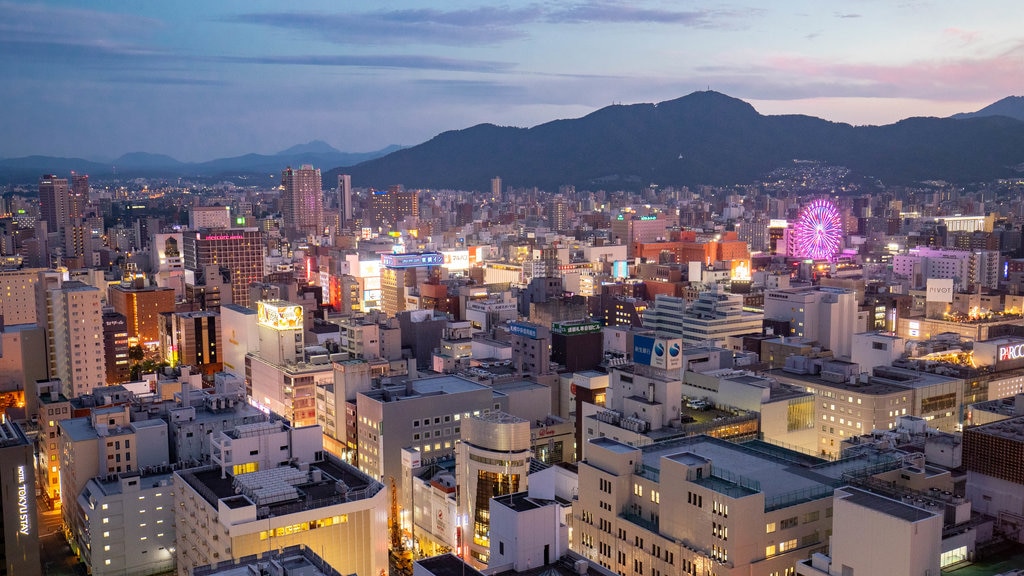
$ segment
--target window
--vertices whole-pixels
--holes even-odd
[[[774,533],[776,530],[776,524],[775,522],[771,522],[766,524],[766,533],[771,534],[769,533]]]
[[[781,553],[792,550],[797,548],[797,539],[792,539],[779,543],[779,552]]]

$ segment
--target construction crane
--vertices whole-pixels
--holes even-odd
[[[399,511],[400,511],[395,477],[390,477],[390,503],[388,519],[390,542],[390,552],[393,564],[399,572],[408,576],[412,576],[413,568],[413,554],[411,550],[407,550],[404,544]]]

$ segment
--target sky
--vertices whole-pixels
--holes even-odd
[[[506,2],[313,0],[294,2],[256,0],[92,1],[0,2],[0,157],[43,155],[109,159],[134,150],[166,154],[187,162],[251,153],[271,153],[318,138],[347,153],[376,150],[391,144],[415,145],[445,131],[485,123],[526,127],[561,118],[576,118],[613,103],[660,102],[709,88],[749,102],[762,114],[806,114],[850,124],[888,124],[909,116],[942,116],[979,109],[1006,96],[1024,94],[1024,1],[982,0],[968,3],[945,0],[764,0],[730,3],[677,0],[578,0]]]

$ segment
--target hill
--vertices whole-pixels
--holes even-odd
[[[529,128],[498,127],[489,123],[443,133],[422,144],[325,175],[325,181],[331,181],[338,172],[350,172],[356,185],[382,188],[398,182],[410,187],[488,189],[490,178],[500,174],[508,185],[554,188],[560,185],[635,188],[652,183],[667,185],[725,184],[751,182],[769,171],[797,159],[826,161],[897,184],[937,178],[961,183],[1015,175],[1014,167],[1024,163],[1024,122],[1000,116],[964,119],[910,118],[888,126],[853,126],[801,115],[763,116],[747,103],[716,92],[704,91],[657,104],[612,105],[577,119],[558,120]]]
[[[977,111],[968,113],[961,113],[951,116],[955,119],[964,119],[991,116],[1004,116],[1024,121],[1024,97],[1020,96],[1010,96],[1000,100]]]

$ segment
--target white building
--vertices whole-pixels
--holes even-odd
[[[728,336],[750,334],[761,334],[764,316],[760,313],[748,312],[743,311],[743,296],[739,294],[731,294],[718,291],[717,285],[710,291],[701,293],[683,315],[681,336],[685,344],[699,344],[708,343],[720,346]]]
[[[56,274],[43,272],[37,285],[37,315],[40,325],[46,328],[50,378],[60,378],[65,388],[63,392],[69,397],[76,397],[106,385],[106,369],[102,338],[103,328],[102,314],[103,292],[95,287],[76,281],[66,281]]]
[[[195,567],[236,559],[301,544],[318,551],[326,562],[343,574],[379,574],[387,571],[387,533],[388,495],[383,486],[347,464],[323,455],[319,440],[319,426],[294,434],[265,426],[258,426],[220,436],[219,464],[180,471],[174,473],[174,505],[177,533],[178,575],[189,576]]]
[[[893,272],[910,279],[912,288],[924,286],[926,279],[953,279],[956,290],[965,290],[970,286],[979,286],[997,289],[1001,276],[1000,255],[998,251],[979,250],[971,251],[920,246],[912,249],[906,254],[898,254],[893,257]]]
[[[833,352],[837,357],[849,358],[852,350],[852,336],[857,330],[857,311],[856,292],[847,289],[821,286],[812,286],[769,291],[765,292],[764,319],[787,321],[790,325],[790,332],[784,336],[796,336],[814,340]]]
[[[90,545],[82,549],[83,557],[92,574],[98,576],[133,574],[149,574],[173,570],[175,563],[174,499],[169,468],[164,467],[160,472],[143,474],[139,472],[118,474],[111,477],[99,477],[89,480],[75,503],[81,514]]]

